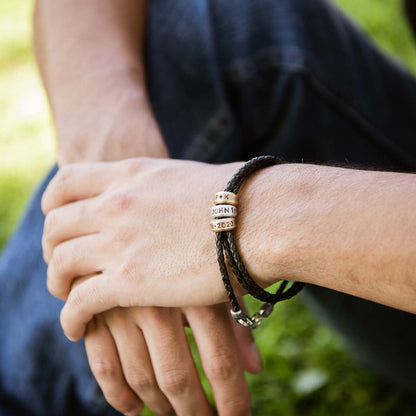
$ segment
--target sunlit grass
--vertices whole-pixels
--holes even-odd
[[[17,220],[30,191],[35,185],[48,167],[54,162],[54,143],[51,124],[44,94],[34,65],[33,54],[31,48],[31,16],[32,2],[20,0],[0,0],[0,249],[12,230]]]
[[[366,1],[358,0],[337,0],[343,9],[358,22],[365,31],[370,34],[378,45],[384,50],[397,57],[414,73],[416,73],[416,48],[408,22],[403,17],[401,0],[370,0]]]

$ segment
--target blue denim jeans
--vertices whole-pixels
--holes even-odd
[[[416,85],[412,76],[395,61],[385,56],[331,4],[324,0],[154,0],[150,2],[146,51],[148,81],[152,104],[172,157],[218,163],[245,160],[260,154],[275,154],[289,161],[348,162],[354,165],[414,172],[416,168],[416,116]],[[44,219],[40,209],[40,198],[46,185],[56,171],[52,170],[34,194],[19,226],[5,248],[0,259],[0,415],[62,416],[69,415],[112,415],[118,414],[106,404],[89,370],[83,345],[67,341],[60,328],[58,318],[62,303],[49,295],[46,289],[46,269],[41,252],[41,238]],[[416,331],[416,316],[337,292],[310,286],[304,291],[303,298],[321,317],[338,329],[352,349],[365,364],[385,377],[416,391]]]

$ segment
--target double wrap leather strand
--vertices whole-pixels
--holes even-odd
[[[294,281],[288,289],[289,282],[285,280],[281,281],[279,288],[275,294],[266,291],[255,282],[248,272],[238,251],[233,230],[235,226],[235,218],[222,218],[212,221],[213,230],[216,234],[216,241],[217,255],[221,276],[231,304],[231,314],[238,323],[253,329],[259,326],[263,318],[269,316],[277,302],[289,299],[297,294],[306,284]],[[231,205],[217,205],[213,207],[212,214],[215,218],[222,217],[229,215],[234,217],[238,214],[234,205],[237,205],[237,194],[244,180],[251,174],[259,169],[278,164],[284,163],[281,159],[271,156],[261,156],[252,159],[242,166],[232,177],[224,191],[217,194],[215,204],[231,203]],[[265,303],[253,317],[247,316],[241,308],[231,283],[225,262],[226,258],[231,270],[241,285],[249,294]]]

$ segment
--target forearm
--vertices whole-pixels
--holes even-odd
[[[115,160],[125,157],[141,156],[140,149],[131,146],[139,130],[157,130],[147,96],[143,60],[143,46],[146,16],[146,1],[128,0],[117,1],[107,0],[67,0],[56,2],[52,0],[37,0],[34,19],[34,40],[36,56],[52,109],[59,143],[59,158],[62,163],[90,160]]]
[[[245,206],[240,216],[242,250],[249,256],[248,264],[255,264],[253,273],[263,276],[264,280],[270,283],[278,278],[303,281],[368,299],[411,312],[416,312],[416,186],[415,175],[389,172],[363,171],[311,165],[283,165],[262,171],[247,184],[246,192],[253,195],[241,196]],[[255,255],[255,245],[248,242],[251,236],[246,230],[255,220],[259,227],[260,250]],[[259,200],[263,200],[262,205],[266,212],[256,220],[254,212]],[[267,189],[267,203],[264,197]]]
[[[69,84],[73,85],[86,75],[94,76],[103,72],[120,72],[133,70],[142,73],[142,58],[146,8],[146,1],[124,0],[115,2],[111,0],[91,0],[87,2],[80,0],[66,0],[57,2],[52,0],[37,0],[35,8],[34,21],[34,39],[36,56],[47,88],[57,88]]]

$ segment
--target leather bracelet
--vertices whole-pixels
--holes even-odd
[[[217,257],[222,278],[231,306],[231,315],[239,324],[253,329],[258,327],[264,318],[270,315],[276,303],[293,297],[306,285],[301,282],[294,282],[287,288],[289,281],[282,280],[278,289],[275,294],[266,291],[255,282],[248,272],[239,254],[233,231],[236,227],[236,223],[238,199],[238,192],[244,180],[251,174],[260,169],[285,162],[275,156],[259,156],[245,163],[232,177],[223,192],[218,192],[215,197],[214,205],[211,210],[211,214],[214,219],[211,223],[212,230],[216,233],[216,241]],[[253,297],[265,302],[258,312],[250,318],[241,308],[231,283],[226,265],[225,260],[226,258],[231,270],[243,288]]]

